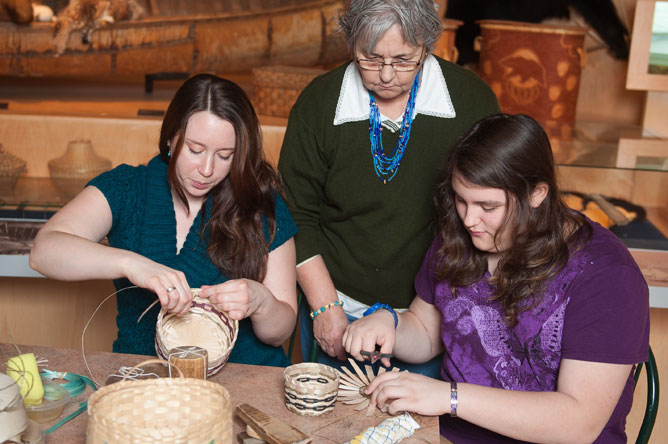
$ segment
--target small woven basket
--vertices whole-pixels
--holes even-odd
[[[90,140],[79,139],[68,142],[66,151],[62,156],[49,160],[48,165],[51,181],[56,188],[67,198],[72,198],[82,190],[88,181],[111,168],[111,161],[98,155],[94,151],[93,146]]]
[[[229,392],[221,385],[205,380],[186,378],[158,378],[118,382],[101,388],[90,396],[88,403],[88,413],[89,417],[86,434],[86,444],[152,443],[159,444],[201,443],[214,444],[229,444],[233,442],[232,406]]]
[[[306,416],[318,416],[333,410],[337,399],[339,380],[339,376],[335,369],[324,364],[312,363],[301,363],[287,367],[284,372],[285,390],[284,388],[286,406],[291,412]]]
[[[0,192],[6,193],[12,191],[19,177],[26,172],[26,162],[3,149],[0,143]]]
[[[237,320],[231,320],[225,312],[221,312],[206,299],[199,297],[199,289],[193,289],[193,297],[191,309],[187,314],[180,316],[162,309],[158,316],[156,326],[155,346],[157,355],[162,359],[169,360],[170,350],[177,347],[194,345],[206,349],[208,355],[207,376],[211,376],[221,370],[227,361],[236,341],[239,327]]]
[[[291,109],[303,89],[317,76],[326,72],[325,70],[312,68],[305,68],[276,65],[256,68],[252,69],[254,93],[254,104],[257,114],[262,115],[281,117],[288,117]]]

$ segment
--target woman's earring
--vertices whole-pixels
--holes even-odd
[[[167,155],[169,159],[171,156],[171,151],[168,151]]]

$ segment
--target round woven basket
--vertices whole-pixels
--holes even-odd
[[[324,364],[312,363],[301,363],[287,367],[284,372],[285,390],[285,401],[287,409],[300,415],[311,416],[317,416],[333,410],[337,397],[338,392],[339,378],[335,369]]]
[[[51,181],[57,189],[67,197],[71,198],[83,189],[86,183],[101,173],[110,169],[111,165],[111,161],[96,154],[90,140],[86,140],[81,139],[69,142],[65,153],[60,157],[49,160],[48,165]]]
[[[0,143],[0,192],[6,193],[12,191],[19,177],[26,172],[26,162],[3,149],[2,145]]]
[[[91,395],[88,402],[88,411],[89,417],[86,434],[86,442],[90,444],[150,443],[161,444],[201,443],[214,444],[228,444],[233,442],[232,406],[229,393],[223,386],[209,381],[187,378],[180,379],[159,378],[129,381],[122,381],[103,387]]]
[[[238,333],[238,321],[229,319],[227,313],[219,311],[216,307],[209,303],[207,299],[199,297],[199,289],[193,289],[193,297],[191,309],[187,314],[179,316],[162,309],[157,317],[155,345],[157,355],[163,359],[169,360],[169,351],[177,347],[194,345],[206,349],[208,354],[207,377],[220,371],[227,361],[236,341]]]

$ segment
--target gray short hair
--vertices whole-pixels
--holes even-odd
[[[340,26],[346,37],[349,50],[353,55],[357,48],[369,54],[373,52],[378,42],[385,32],[395,24],[399,24],[404,42],[411,46],[424,46],[431,49],[443,30],[443,25],[436,11],[436,7],[433,0],[352,0],[348,10],[339,19]]]

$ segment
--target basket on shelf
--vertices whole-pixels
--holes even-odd
[[[162,309],[158,316],[156,326],[155,346],[157,355],[163,359],[169,360],[170,350],[182,346],[190,346],[194,345],[205,349],[208,355],[207,376],[211,376],[221,370],[227,361],[236,341],[239,327],[237,320],[231,320],[225,312],[220,311],[206,299],[199,297],[199,289],[192,289],[194,295],[190,311],[186,314],[180,316]]]
[[[2,144],[0,144],[0,192],[4,193],[11,192],[14,188],[19,177],[27,171],[26,166],[26,162],[3,149]]]
[[[150,379],[120,381],[103,387],[91,395],[88,401],[88,420],[86,438],[87,444],[119,444],[123,443],[148,442],[160,444],[176,444],[193,442],[212,444],[228,444],[233,442],[233,431],[231,398],[228,391],[220,384],[199,379],[185,378],[156,378]],[[147,363],[158,360],[149,360],[141,364]]]
[[[82,190],[86,183],[101,173],[110,169],[111,165],[111,161],[96,154],[90,140],[79,139],[69,142],[66,151],[62,156],[52,159],[48,162],[48,166],[52,183],[59,191],[69,198],[73,197]]]
[[[327,72],[323,69],[295,67],[278,65],[254,68],[252,70],[255,108],[258,115],[281,117],[288,117],[290,111],[302,90],[317,76]]]
[[[306,362],[289,366],[284,371],[284,379],[285,385],[284,389],[286,408],[295,413],[306,416],[318,416],[333,410],[338,395],[339,377],[335,369],[323,364]]]

